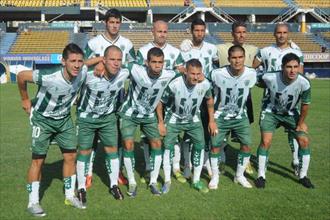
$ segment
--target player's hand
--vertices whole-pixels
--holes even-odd
[[[308,133],[308,128],[306,123],[300,123],[302,124],[298,124],[296,128],[296,131],[300,132],[299,131],[303,132]]]
[[[158,127],[160,135],[164,137],[166,134],[167,133],[166,128],[164,123],[160,122],[159,124],[158,122]]]
[[[103,76],[105,72],[105,64],[104,66],[103,62],[100,62],[95,66],[94,71],[94,75],[98,77],[103,77]]]
[[[186,52],[190,51],[192,49],[192,45],[193,45],[191,40],[189,39],[185,39],[185,41],[184,39],[180,45],[180,47],[181,51]]]
[[[28,114],[30,114],[31,110],[31,100],[27,99],[23,100],[22,101],[22,107],[24,111]]]
[[[216,136],[218,134],[218,130],[217,125],[215,121],[211,121],[213,122],[209,122],[208,128],[209,130],[209,132],[211,136]]]

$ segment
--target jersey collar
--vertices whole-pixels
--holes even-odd
[[[163,47],[159,48],[162,50],[164,50],[167,45],[167,43],[165,43]],[[159,47],[153,42],[150,43],[154,46],[152,47]]]
[[[118,34],[118,35],[112,42],[109,38],[105,37],[107,36],[103,33],[100,35],[107,41],[111,44],[113,45],[114,44],[119,40],[120,36],[120,34]]]

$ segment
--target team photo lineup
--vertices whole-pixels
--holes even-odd
[[[63,175],[65,204],[80,209],[88,209],[88,190],[93,184],[93,169],[98,147],[103,147],[106,171],[109,179],[109,193],[117,200],[139,197],[139,183],[135,177],[135,133],[140,128],[145,166],[141,174],[140,181],[147,184],[152,195],[161,196],[171,193],[171,183],[175,179],[181,183],[190,183],[192,189],[204,193],[217,189],[221,184],[220,178],[225,169],[227,141],[231,138],[241,145],[236,160],[237,165],[233,181],[245,188],[265,188],[270,180],[266,178],[268,156],[276,128],[283,126],[288,137],[287,147],[292,153],[292,167],[301,187],[312,189],[313,185],[307,174],[311,158],[307,125],[305,121],[311,101],[311,83],[303,74],[304,62],[302,53],[298,45],[289,40],[290,26],[285,23],[277,23],[274,29],[274,44],[261,49],[245,43],[248,31],[246,23],[238,21],[232,24],[232,43],[228,43],[216,45],[205,41],[207,25],[198,17],[191,22],[190,31],[191,39],[185,39],[177,49],[166,41],[170,30],[166,21],[158,20],[153,22],[152,28],[153,42],[147,42],[135,52],[133,42],[119,34],[123,16],[119,10],[112,8],[106,12],[104,20],[105,32],[100,34],[89,40],[84,50],[74,43],[67,44],[63,50],[61,63],[62,67],[49,70],[47,74],[38,69],[21,71],[17,76],[17,82],[23,109],[29,115],[32,133],[32,161],[28,171],[27,183],[28,199],[28,212],[34,216],[46,216],[47,207],[41,206],[39,195],[39,188],[42,181],[41,170],[51,142],[55,141],[59,147],[63,156]],[[252,135],[250,125],[259,122],[261,139],[259,146],[252,146]],[[264,92],[262,100],[255,100],[251,95],[251,90],[255,85]],[[29,86],[27,82],[38,84],[38,90],[34,99],[29,96],[27,90]],[[252,101],[261,104],[260,118],[254,118]],[[257,166],[254,172],[250,160],[251,151],[256,153]],[[252,182],[245,177],[245,173],[249,174],[257,171],[257,178]],[[201,174],[204,170],[210,178],[207,184],[201,180]],[[71,108],[75,108],[76,116],[75,122],[71,116]],[[158,185],[159,177],[162,172],[164,177],[162,183]],[[119,184],[128,186],[124,192],[119,188]]]

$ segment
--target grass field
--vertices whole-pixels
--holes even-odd
[[[151,194],[145,184],[138,184],[138,195],[134,200],[127,197],[122,201],[115,201],[108,191],[108,182],[103,161],[102,154],[98,154],[94,178],[93,186],[88,192],[88,208],[84,210],[78,210],[64,205],[63,185],[61,176],[62,160],[60,152],[57,146],[51,146],[44,167],[41,188],[41,203],[47,214],[46,219],[189,219],[330,219],[330,144],[329,140],[330,128],[330,80],[313,80],[312,85],[312,103],[307,121],[311,139],[312,158],[310,166],[309,175],[316,188],[310,191],[299,185],[290,167],[291,155],[287,142],[287,138],[282,128],[276,132],[270,155],[270,161],[267,174],[267,185],[264,190],[252,189],[245,189],[233,183],[233,178],[236,161],[229,161],[225,174],[220,176],[220,185],[218,190],[203,194],[191,189],[188,183],[182,185],[173,179],[170,193],[160,197],[156,197]],[[0,119],[1,123],[0,132],[0,171],[1,219],[33,219],[26,211],[28,199],[28,194],[25,188],[26,184],[26,172],[31,160],[30,145],[30,131],[28,117],[21,108],[19,95],[16,84],[0,85]],[[260,107],[261,89],[255,88],[253,92],[255,111],[255,121],[259,119],[258,115]],[[253,154],[255,156],[260,137],[258,123],[253,123]],[[232,154],[231,158],[236,158],[238,146],[234,142],[229,150]],[[142,160],[137,157],[137,168],[142,167]],[[256,177],[256,172],[247,178],[252,182]],[[126,193],[126,186],[121,186],[122,191]],[[35,93],[35,87],[31,86],[31,93]],[[207,183],[207,177],[203,176],[202,180]],[[137,146],[135,150],[142,151]]]

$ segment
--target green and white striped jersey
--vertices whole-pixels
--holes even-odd
[[[119,92],[124,86],[125,81],[129,76],[129,71],[126,69],[121,69],[119,73],[111,79],[108,79],[104,77],[98,77],[94,76],[93,72],[88,73],[86,79],[81,91],[79,102],[77,107],[78,117],[83,118],[99,118],[105,115],[111,114],[116,111],[117,107],[117,100]]]
[[[168,84],[177,74],[172,70],[167,70],[163,69],[159,77],[157,78],[150,78],[147,71],[148,71],[147,67],[135,64],[129,64],[130,76],[130,82],[128,92],[128,96],[126,100],[120,108],[119,113],[122,116],[140,118],[151,118],[155,117],[155,110],[164,91]]]
[[[204,80],[203,82],[199,83],[193,87],[187,86],[185,76],[180,76],[171,81],[164,93],[162,97],[161,102],[167,107],[166,118],[165,117],[166,122],[173,124],[183,124],[195,122],[200,122],[200,106],[202,102],[204,97],[208,98],[212,97],[211,86],[208,80]]]
[[[293,115],[300,100],[302,104],[310,104],[311,100],[311,86],[309,80],[299,73],[297,77],[292,83],[288,84],[283,80],[283,74],[281,70],[277,72],[273,72],[267,73],[258,77],[258,83],[264,86],[268,89],[268,94],[263,101],[262,110],[278,114]]]
[[[219,58],[218,55],[216,46],[210,43],[203,41],[200,47],[198,48],[193,47],[188,51],[187,52],[181,51],[181,52],[184,62],[186,62],[192,59],[198,59],[201,63],[203,68],[203,72],[206,77],[208,76],[213,69],[213,62],[218,61]]]
[[[215,112],[214,117],[217,118],[222,117],[226,120],[233,119],[239,119],[247,117],[246,112],[246,101],[250,90],[255,84],[257,80],[256,71],[252,68],[245,66],[244,71],[240,76],[234,76],[230,71],[230,66],[225,66],[225,67],[213,70],[211,73],[210,79],[212,83],[214,91],[215,101]]]
[[[282,59],[285,55],[289,53],[293,53],[297,55],[300,59],[300,65],[303,65],[303,55],[301,51],[293,48],[289,47],[282,49],[276,46],[276,44],[273,44],[273,45],[263,48],[259,50],[256,56],[257,59],[264,64],[264,68],[263,72],[271,72],[278,71],[282,69]]]
[[[44,74],[38,70],[33,71],[33,81],[40,86],[36,96],[36,100],[34,100],[34,110],[36,111],[45,117],[56,119],[61,119],[67,117],[70,113],[71,107],[73,104],[82,85],[86,78],[87,72],[87,68],[88,67],[84,66],[78,76],[71,81],[65,80],[63,73],[63,68],[60,69],[50,74]]]
[[[120,35],[113,41],[107,38],[104,34],[101,34],[89,40],[86,46],[85,51],[85,55],[88,59],[94,57],[99,56],[103,56],[104,54],[105,49],[109,46],[114,45],[118,47],[122,50],[123,53],[122,62],[124,66],[127,63],[135,61],[135,53],[134,48],[132,42],[128,39]]]
[[[164,55],[164,64],[163,69],[168,69],[172,70],[176,67],[182,65],[183,65],[183,60],[180,51],[169,43],[167,43],[161,48],[159,48],[163,51]],[[136,62],[140,65],[144,65],[146,60],[147,60],[147,54],[150,49],[154,47],[156,47],[153,42],[150,42],[139,49],[137,53]]]

